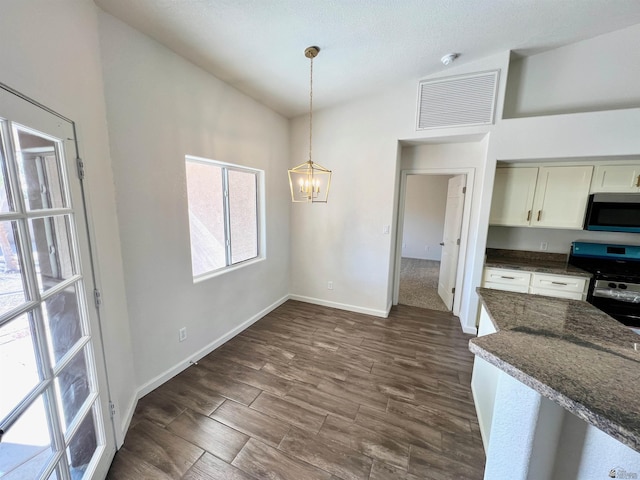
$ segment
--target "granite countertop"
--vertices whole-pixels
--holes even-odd
[[[478,294],[498,332],[470,340],[469,348],[472,352],[604,432],[640,453],[640,336],[586,302],[488,289],[478,287]]]
[[[486,249],[487,256],[485,263],[486,267],[500,268],[518,270],[523,270],[540,273],[546,273],[564,275],[570,275],[591,278],[592,274],[581,269],[567,264],[567,255],[542,252],[535,252],[495,249]]]

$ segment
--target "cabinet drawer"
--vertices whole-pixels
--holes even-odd
[[[543,295],[553,297],[570,299],[577,300],[584,300],[584,297],[582,293],[577,292],[560,290],[556,289],[552,289],[538,288],[532,287],[530,293],[537,295]]]
[[[513,292],[522,293],[528,293],[529,288],[528,285],[519,285],[515,284],[515,285],[499,283],[491,282],[484,282],[483,287],[493,289]]]
[[[575,292],[582,294],[585,290],[588,279],[583,277],[563,276],[548,274],[542,274],[534,273],[531,285],[532,289],[548,289],[558,291]]]
[[[512,270],[496,268],[486,268],[484,272],[483,284],[490,283],[495,283],[516,286],[523,286],[528,287],[531,279],[531,273],[516,270]]]

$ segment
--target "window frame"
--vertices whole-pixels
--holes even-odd
[[[189,184],[186,175],[186,168],[189,162],[217,167],[221,169],[222,185],[222,203],[224,227],[225,266],[204,272],[197,275],[193,275],[193,251],[191,239],[191,220],[189,219],[189,246],[191,261],[192,282],[196,283],[266,260],[266,253],[264,179],[265,174],[263,170],[192,155],[185,155],[185,181],[187,196],[187,216],[189,217]],[[231,219],[229,192],[229,180],[228,175],[229,171],[236,171],[255,175],[256,185],[256,239],[257,243],[256,248],[257,253],[254,257],[232,264]]]

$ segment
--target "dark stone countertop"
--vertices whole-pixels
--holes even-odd
[[[536,252],[496,249],[487,249],[485,265],[487,267],[522,270],[539,273],[544,273],[564,275],[570,275],[591,278],[592,274],[576,267],[567,264],[567,255],[541,252]]]
[[[640,336],[587,302],[479,288],[478,294],[498,332],[470,340],[469,349],[475,354],[614,438],[640,453]]]

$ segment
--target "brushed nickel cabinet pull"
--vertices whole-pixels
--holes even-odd
[[[562,282],[552,281],[551,283],[555,285],[561,285],[566,286],[569,284]]]
[[[541,210],[538,211],[537,219],[538,223],[541,219]]]
[[[501,276],[501,278],[506,279],[515,280],[515,277],[509,276]]]
[[[529,209],[527,216],[527,221],[530,221],[531,219],[531,215],[532,211],[530,210]],[[640,175],[639,178],[640,180]]]
[[[640,175],[637,176],[636,187],[640,187]]]

